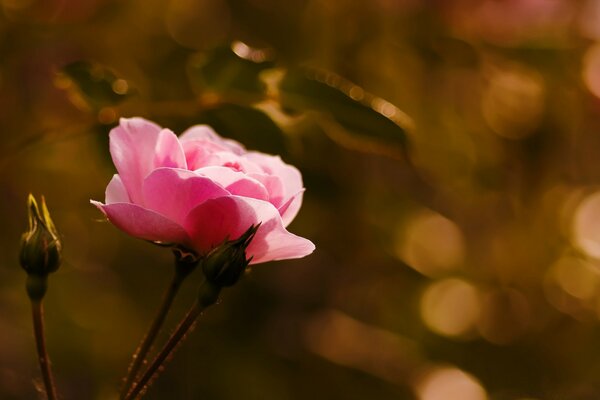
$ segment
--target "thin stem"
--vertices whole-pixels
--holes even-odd
[[[48,400],[55,400],[58,398],[56,392],[53,376],[51,371],[50,362],[46,347],[44,326],[43,307],[41,300],[31,300],[32,309],[33,325],[39,362]]]
[[[161,305],[149,329],[142,342],[134,354],[120,394],[120,399],[124,399],[129,391],[139,371],[145,360],[147,355],[160,331],[168,313],[186,275],[181,274],[177,269],[174,277],[165,294]]]
[[[180,323],[165,345],[152,362],[140,379],[135,384],[124,400],[130,400],[135,399],[146,386],[158,371],[165,361],[171,354],[177,346],[184,338],[198,317],[207,306],[207,304],[203,304],[197,300]]]

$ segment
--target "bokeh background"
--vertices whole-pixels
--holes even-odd
[[[45,195],[64,244],[64,265],[51,279],[46,302],[48,346],[63,399],[113,399],[130,358],[152,317],[172,274],[172,255],[166,250],[126,236],[104,220],[88,199],[100,199],[113,172],[106,136],[121,116],[144,116],[178,132],[202,122],[254,149],[276,153],[302,170],[307,188],[303,208],[289,230],[315,241],[317,251],[305,259],[259,265],[233,288],[224,292],[221,303],[208,311],[147,394],[148,399],[249,399],[590,400],[600,398],[600,1],[596,0],[325,0],[0,0],[0,399],[38,399],[40,383],[23,274],[17,262],[20,235],[26,228],[26,194]],[[200,277],[197,273],[186,284],[163,333],[163,339],[193,300]]]

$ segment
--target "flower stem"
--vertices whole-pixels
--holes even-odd
[[[205,309],[216,302],[221,288],[213,285],[205,281],[201,287],[200,295],[186,315],[179,324],[164,346],[154,359],[148,368],[134,385],[125,398],[125,400],[132,400],[143,394],[142,391],[145,391],[157,373],[161,371],[164,363],[184,339],[193,326],[197,319]]]
[[[139,380],[135,384],[131,390],[125,398],[127,400],[135,399],[145,387],[164,362],[174,350],[179,343],[180,343],[205,307],[196,302],[188,312],[175,331],[171,336],[163,348]]]
[[[40,300],[31,300],[34,333],[35,337],[39,363],[48,400],[55,400],[58,398],[56,392],[53,376],[51,371],[50,362],[46,347],[44,326],[43,307],[41,299]]]
[[[120,395],[120,399],[124,399],[129,391],[145,359],[162,327],[162,326],[185,277],[187,276],[180,273],[176,270],[174,277],[167,290],[164,296],[163,301],[148,331],[133,356]]]

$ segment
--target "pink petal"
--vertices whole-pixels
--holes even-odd
[[[199,140],[193,140],[181,141],[182,146],[185,154],[188,169],[194,170],[210,165],[208,161],[212,153],[227,151],[227,148],[211,141],[197,139]]]
[[[206,140],[223,146],[227,150],[231,151],[237,154],[241,154],[246,152],[245,147],[238,142],[230,139],[221,138],[212,128],[207,125],[197,125],[189,128],[179,136],[182,143],[189,141],[200,140]]]
[[[212,166],[198,169],[194,172],[200,175],[205,176],[216,182],[225,188],[232,194],[246,197],[250,197],[262,200],[269,200],[269,194],[264,186],[257,180],[241,172],[235,171],[228,167]]]
[[[183,150],[174,133],[168,130],[161,130],[159,126],[141,118],[132,118],[128,119],[122,118],[118,127],[111,130],[110,135],[110,152],[120,177],[129,194],[131,201],[138,204],[142,204],[142,183],[144,178],[153,170],[159,167],[172,167],[187,168],[186,162]]]
[[[109,183],[106,189],[105,194],[105,200],[107,204],[116,203],[129,203],[130,199],[126,189],[119,175],[115,174]]]
[[[298,169],[286,163],[278,156],[273,156],[256,152],[249,152],[244,157],[261,167],[264,172],[270,175],[278,176],[281,180],[284,186],[284,191],[286,195],[291,196],[299,192],[303,188],[302,177]]]
[[[283,214],[285,227],[292,221],[297,214],[301,206],[303,197],[301,193],[304,191],[301,173],[294,167],[283,162],[279,156],[273,156],[255,152],[249,152],[245,157],[261,167],[265,174],[275,176],[279,178],[283,186],[282,190],[281,201],[282,205],[291,201]]]
[[[132,236],[143,239],[153,241],[159,241],[167,243],[176,243],[186,245],[190,242],[189,237],[182,226],[163,216],[155,212],[133,204],[127,203],[115,203],[106,205],[92,200],[91,203],[98,207],[115,226]]]
[[[143,190],[144,202],[147,208],[155,211],[163,215],[173,221],[183,224],[188,212],[208,199],[231,195],[228,191],[207,177],[200,176],[191,171],[181,169],[163,168],[155,169],[144,181]]]
[[[287,227],[291,223],[298,213],[302,204],[303,196],[304,189],[295,195],[290,198],[282,205],[278,209],[283,221],[284,226]]]
[[[247,173],[262,173],[261,167],[257,165],[243,156],[236,155],[235,153],[226,151],[212,153],[205,159],[205,166],[221,166],[230,168],[236,171],[241,171]]]
[[[291,233],[285,229],[279,217],[270,220],[262,225],[259,230],[263,229],[268,233],[265,233],[263,241],[253,239],[246,252],[253,257],[251,264],[256,264],[271,261],[300,258],[304,257],[312,253],[315,249],[315,245],[309,240]]]
[[[170,129],[163,129],[159,134],[156,146],[154,150],[155,154],[153,166],[153,169],[161,167],[178,168],[187,169],[187,165],[184,152],[180,142],[178,140],[176,135]]]
[[[186,219],[185,226],[192,240],[194,248],[201,253],[205,253],[222,242],[226,239],[235,239],[247,230],[251,225],[261,223],[261,225],[247,250],[247,257],[253,256],[252,264],[260,263],[275,260],[304,257],[314,251],[314,245],[308,240],[292,234],[284,228],[278,211],[272,204],[259,200],[234,196],[228,196],[207,201],[190,212]]]
[[[284,201],[284,190],[283,185],[280,178],[276,176],[262,173],[260,174],[248,174],[253,178],[262,183],[262,184],[266,189],[269,195],[268,199],[277,209],[281,206]]]

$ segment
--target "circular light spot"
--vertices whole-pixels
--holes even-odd
[[[485,390],[475,377],[457,368],[449,367],[438,367],[425,373],[417,383],[415,390],[419,400],[487,400],[487,394]]]
[[[98,121],[103,124],[111,124],[115,122],[118,118],[118,114],[116,110],[114,108],[110,107],[103,107],[98,113]]]
[[[521,139],[533,133],[539,124],[544,107],[545,89],[543,80],[539,74],[535,72],[520,66],[507,66],[492,70],[489,79],[489,83],[483,95],[482,104],[482,113],[491,129],[500,136],[511,139]]]
[[[232,51],[241,58],[257,63],[261,63],[266,61],[270,59],[270,54],[266,49],[262,49],[254,48],[249,46],[245,43],[240,41],[234,41],[231,46]]]
[[[411,267],[424,275],[432,277],[438,276],[456,268],[463,262],[464,254],[464,241],[462,233],[455,223],[438,214],[429,211],[421,213],[409,222],[405,229],[399,231],[396,238],[395,249],[396,255]]]
[[[112,86],[112,90],[117,94],[122,95],[126,94],[129,90],[129,86],[127,81],[123,79],[118,79],[113,82]]]
[[[590,300],[596,293],[600,279],[597,270],[588,263],[583,260],[572,257],[563,257],[554,264],[552,270],[553,275],[560,288],[566,293],[576,298],[583,300]]]
[[[597,97],[600,97],[600,44],[595,44],[587,50],[584,56],[582,70],[583,79],[588,89],[593,94]]]
[[[474,327],[480,313],[479,298],[479,294],[476,287],[462,280],[453,278],[444,280],[434,283],[427,288],[421,299],[421,314],[424,321],[431,330],[437,333],[448,336],[459,336],[469,333]]]
[[[360,101],[364,98],[365,93],[363,89],[361,87],[357,86],[353,86],[349,89],[348,94],[353,100]]]
[[[575,245],[588,255],[596,259],[600,259],[600,192],[595,192],[584,199],[576,209],[573,224],[573,240]]]
[[[392,118],[396,113],[397,109],[394,105],[382,99],[378,98],[377,98],[373,100],[372,99],[371,105],[373,109],[388,118]]]

